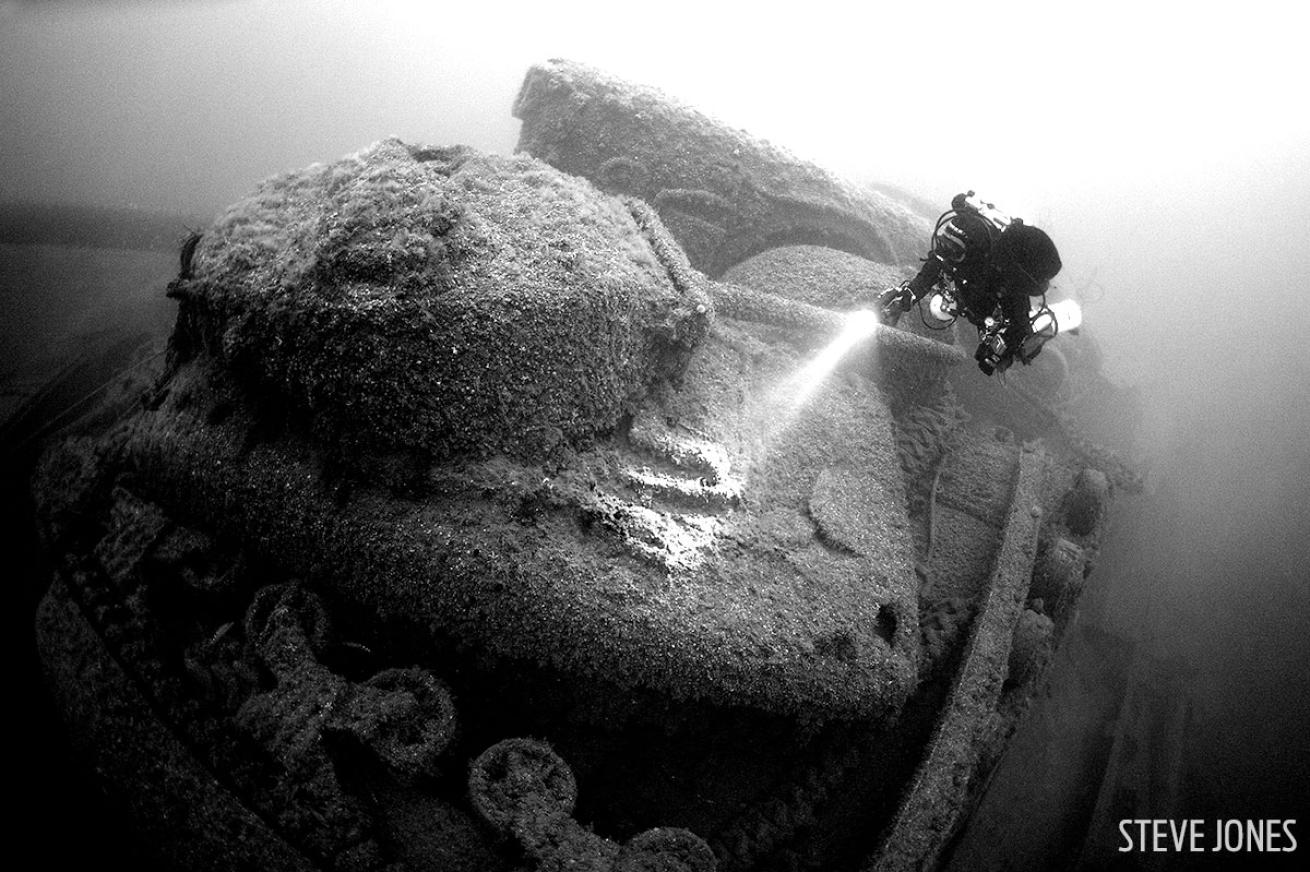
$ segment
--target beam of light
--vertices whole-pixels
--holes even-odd
[[[809,362],[782,383],[778,392],[778,398],[787,404],[789,412],[795,412],[808,400],[848,353],[863,341],[873,336],[878,327],[878,318],[872,311],[858,310],[849,314],[843,327],[836,337]]]

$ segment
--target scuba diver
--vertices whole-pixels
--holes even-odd
[[[877,299],[883,323],[891,326],[931,290],[940,285],[940,310],[948,319],[962,314],[979,329],[980,344],[974,357],[983,373],[1003,372],[1017,359],[1026,365],[1036,357],[1044,343],[1059,329],[1045,302],[1045,293],[1062,264],[1054,244],[1045,232],[1006,215],[969,192],[955,195],[950,209],[939,218],[931,240],[931,250],[918,274],[898,287],[887,289]],[[1037,314],[1030,313],[1029,297],[1043,297]]]

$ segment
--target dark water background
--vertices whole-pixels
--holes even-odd
[[[1310,363],[1307,288],[1310,263],[1310,115],[1304,111],[1295,30],[1273,3],[1245,3],[1223,12],[1156,13],[1137,4],[1102,3],[1084,15],[1037,4],[888,4],[852,17],[845,4],[811,3],[777,18],[749,6],[661,3],[616,12],[607,4],[540,4],[530,13],[499,5],[438,12],[418,3],[229,2],[0,2],[0,203],[54,203],[211,217],[273,172],[335,158],[385,136],[509,153],[518,133],[509,109],[528,65],[550,57],[570,57],[650,85],[852,178],[892,183],[943,206],[957,189],[972,188],[1053,233],[1067,266],[1058,283],[1080,295],[1115,380],[1139,388],[1148,415],[1139,445],[1152,469],[1150,493],[1134,501],[1101,559],[1105,591],[1090,619],[1158,656],[1187,662],[1197,719],[1190,750],[1207,764],[1205,814],[1303,819],[1310,802]],[[28,281],[10,253],[4,271],[4,372],[85,322],[84,301],[105,290]],[[106,260],[118,276],[142,268]],[[163,290],[146,266],[145,289]]]

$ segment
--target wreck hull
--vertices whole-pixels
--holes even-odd
[[[199,373],[182,371],[173,383],[186,408],[167,399],[124,434],[125,467],[142,483],[141,494],[245,546],[411,638],[430,635],[513,661],[546,665],[578,681],[619,688],[648,688],[668,698],[752,707],[783,714],[840,715],[896,710],[914,679],[912,638],[915,616],[911,567],[894,528],[871,543],[834,554],[817,540],[808,520],[786,513],[785,522],[800,529],[786,562],[752,557],[746,536],[760,536],[744,518],[719,535],[742,538],[727,567],[712,553],[702,567],[671,570],[646,555],[622,528],[606,534],[605,524],[619,525],[636,504],[631,496],[596,499],[597,487],[621,488],[600,470],[608,455],[543,485],[537,469],[502,459],[457,470],[434,468],[409,499],[361,485],[334,491],[321,464],[293,438],[251,445],[248,416],[237,410],[222,424],[211,423],[214,407],[231,408],[220,389],[203,402]],[[899,506],[903,496],[878,492],[827,495],[828,511],[875,513],[883,503]],[[767,468],[781,488],[804,487],[795,500],[806,504],[823,466],[793,469],[777,461]],[[838,453],[830,462],[856,463],[861,455]],[[889,452],[865,463],[896,464]],[[708,506],[691,517],[719,519]],[[808,438],[832,441],[822,430]]]
[[[895,283],[927,238],[927,225],[817,169],[652,93],[560,61],[532,70],[517,104],[529,156],[508,159],[387,140],[353,156],[272,179],[224,215],[188,253],[170,291],[180,308],[165,370],[113,428],[51,449],[37,471],[41,524],[58,568],[39,620],[39,642],[60,706],[169,863],[186,869],[245,864],[351,872],[511,868],[755,870],[932,868],[966,816],[1072,618],[1115,493],[1141,485],[1133,470],[1079,428],[1080,400],[1108,393],[1092,352],[1070,354],[1044,382],[999,389],[965,367],[954,337],[875,326],[828,370],[811,370],[873,285]]]

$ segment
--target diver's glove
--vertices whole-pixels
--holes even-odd
[[[880,294],[877,300],[878,309],[882,323],[894,325],[899,318],[900,314],[909,310],[912,306],[914,301],[912,292],[907,283],[900,286],[887,289]]]

